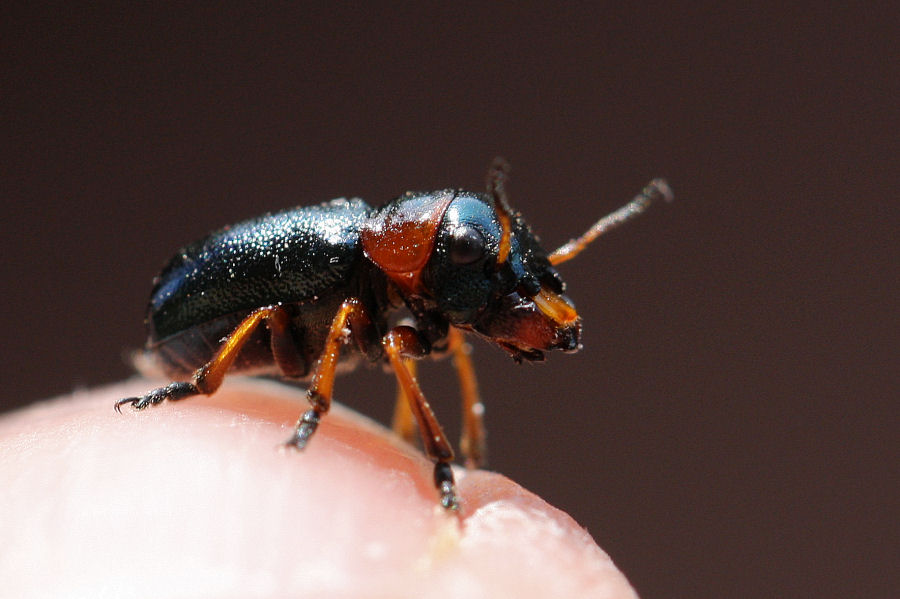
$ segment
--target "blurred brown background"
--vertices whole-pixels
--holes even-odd
[[[812,3],[792,8],[534,6],[529,9],[483,5],[435,10],[386,4],[358,10],[295,5],[272,8],[5,8],[2,14],[2,253],[3,407],[9,409],[50,396],[131,376],[124,356],[143,342],[142,321],[151,279],[176,248],[215,227],[270,210],[352,194],[379,204],[410,188],[481,187],[490,158],[500,153],[513,164],[512,199],[549,246],[557,246],[627,199],[653,176],[668,176],[679,199],[606,238],[562,270],[585,322],[585,350],[575,356],[553,355],[546,365],[517,367],[500,352],[478,342],[477,356],[490,431],[491,465],[573,515],[608,551],[644,597],[889,597],[900,587],[898,518],[897,295],[898,83],[897,8],[825,10]],[[342,378],[337,397],[386,422],[393,394],[393,380],[373,370]],[[424,369],[426,391],[450,428],[457,431],[455,380],[447,364]]]

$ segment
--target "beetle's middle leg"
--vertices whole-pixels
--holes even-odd
[[[348,334],[348,324],[358,343],[364,345],[374,330],[373,324],[365,307],[358,298],[350,298],[343,302],[333,320],[326,338],[324,349],[316,365],[307,393],[307,398],[312,407],[301,416],[297,423],[293,434],[286,444],[301,450],[305,447],[318,426],[322,415],[330,409],[335,373],[341,346]]]
[[[303,365],[301,356],[293,345],[289,332],[290,319],[285,309],[279,306],[268,306],[254,311],[241,322],[232,334],[228,336],[213,358],[195,372],[191,382],[174,382],[164,387],[155,389],[142,396],[126,398],[117,401],[114,407],[119,412],[122,405],[129,404],[134,408],[139,410],[166,400],[174,401],[197,395],[211,395],[220,387],[226,372],[233,363],[238,354],[260,324],[266,322],[270,328],[272,349],[276,362],[286,375],[295,376],[302,373]]]

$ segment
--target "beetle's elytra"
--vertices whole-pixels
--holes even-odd
[[[509,208],[505,191],[507,164],[497,158],[489,171],[487,194],[454,189],[420,193],[409,192],[377,209],[358,199],[339,199],[316,206],[295,208],[228,226],[180,250],[155,280],[148,311],[149,338],[139,363],[145,372],[161,372],[174,379],[188,379],[115,403],[141,409],[153,404],[217,391],[226,372],[279,374],[289,378],[309,380],[307,395],[311,408],[302,414],[287,445],[303,449],[330,405],[336,369],[343,343],[350,343],[341,360],[356,357],[391,363],[404,401],[398,401],[393,430],[411,440],[417,423],[426,453],[435,464],[434,481],[445,509],[459,506],[452,471],[453,450],[415,380],[413,360],[429,355],[453,353],[462,390],[463,436],[461,444],[467,465],[478,466],[485,456],[482,410],[463,334],[471,332],[501,347],[518,362],[542,360],[546,350],[577,351],[581,346],[581,322],[555,266],[572,258],[596,237],[645,210],[653,201],[673,199],[665,181],[653,180],[627,205],[598,221],[587,233],[548,254],[519,214]],[[405,307],[413,323],[389,327],[388,315]]]

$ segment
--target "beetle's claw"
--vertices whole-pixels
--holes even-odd
[[[149,394],[143,396],[126,398],[119,400],[115,403],[114,408],[118,413],[121,413],[121,407],[126,404],[130,405],[133,410],[142,410],[153,403],[158,403],[153,401],[153,399]]]
[[[121,399],[115,402],[114,407],[115,411],[121,414],[121,407],[126,404],[130,404],[134,409],[141,409],[146,406],[139,406],[138,404],[141,398],[137,397],[131,397],[127,398]]]
[[[159,404],[167,399],[172,400],[176,400],[193,395],[199,394],[195,384],[182,382],[176,382],[164,387],[158,388],[151,391],[142,396],[125,398],[117,401],[114,406],[117,412],[121,413],[121,406],[125,404],[130,404],[133,410],[142,410],[151,405]]]

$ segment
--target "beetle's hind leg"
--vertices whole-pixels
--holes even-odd
[[[286,444],[297,449],[304,449],[317,428],[323,414],[330,409],[335,373],[341,345],[345,339],[348,327],[360,347],[365,346],[374,334],[374,327],[366,309],[358,298],[349,298],[342,303],[330,326],[323,351],[315,367],[311,382],[307,390],[307,398],[312,408],[303,413],[297,423],[293,434]]]
[[[276,362],[286,376],[302,374],[303,362],[290,337],[290,319],[285,309],[279,306],[268,306],[254,311],[241,322],[232,334],[228,336],[211,361],[201,367],[194,373],[192,382],[176,382],[153,390],[142,396],[125,398],[116,402],[114,406],[117,412],[121,412],[121,406],[129,404],[135,409],[140,410],[167,400],[174,401],[197,395],[211,395],[220,387],[226,372],[233,363],[238,354],[260,324],[266,322],[271,332],[272,351]]]

